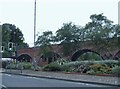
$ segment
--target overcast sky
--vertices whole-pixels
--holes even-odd
[[[93,14],[99,14],[104,13],[104,14],[108,19],[112,20],[116,25],[118,22],[118,1],[120,1],[120,0],[36,0],[37,2],[37,18],[36,33],[40,32],[39,33],[41,34],[42,32],[50,30],[54,32],[60,28],[63,24],[64,23],[70,22],[70,21],[77,25],[83,26],[90,21],[89,17]],[[34,24],[34,0],[0,0],[0,22],[1,22],[0,24],[7,23],[13,24],[19,28],[21,28],[20,29],[24,35],[25,41],[26,42],[31,46],[33,45],[34,40],[34,28],[33,30]]]

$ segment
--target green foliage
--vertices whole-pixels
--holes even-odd
[[[21,30],[14,25],[10,24],[3,24],[2,27],[2,32],[3,36],[2,34],[2,40],[4,43],[3,44],[10,42],[16,43],[21,44],[19,43],[24,43],[23,40],[24,42],[24,38],[22,33]]]
[[[67,56],[71,54],[75,50],[76,50],[83,44],[88,42],[96,46],[98,52],[107,51],[108,51],[115,48],[113,47],[120,47],[119,45],[120,31],[120,25],[116,24],[115,26],[113,23],[113,21],[109,20],[105,15],[104,17],[103,13],[101,14],[94,14],[90,16],[91,22],[89,22],[84,26],[83,27],[76,25],[71,22],[67,23],[63,23],[63,26],[59,29],[56,32],[55,36],[52,35],[54,34],[50,31],[43,32],[43,34],[39,36],[38,37],[37,42],[36,40],[36,45],[41,46],[41,45],[43,46],[48,45],[46,46],[53,44],[55,42],[60,43],[62,48],[63,54],[63,56]],[[93,61],[99,59],[96,55],[93,55],[94,57]],[[91,56],[86,55],[84,56],[88,59]]]
[[[43,70],[48,71],[61,71],[62,69],[61,68],[61,64],[60,66],[57,62],[53,62],[49,64],[45,66],[44,66]]]
[[[99,64],[94,64],[90,66],[90,71],[89,71],[86,73],[93,74],[110,74],[112,69],[107,66],[104,64],[105,65]]]
[[[18,64],[20,65],[17,65],[23,67],[23,69],[31,69],[32,65],[31,63],[23,62],[21,63]]]
[[[112,74],[115,75],[120,76],[120,66],[116,66],[112,68]]]
[[[24,38],[21,30],[14,25],[10,24],[6,24],[8,23],[2,25],[2,46],[6,47],[5,48],[4,53],[1,55],[4,57],[10,57],[11,55],[9,54],[11,54],[8,50],[8,43],[10,42],[14,43],[14,47],[13,51],[15,51],[15,47],[17,43],[19,46],[19,48],[28,47],[28,44],[26,43],[24,43]]]
[[[8,69],[17,69],[16,64],[12,63],[8,65],[5,67]]]
[[[32,64],[31,63],[23,62],[21,63],[17,63],[19,64],[12,63],[6,66],[8,67],[5,68],[10,69],[31,69],[32,68]]]
[[[90,18],[92,21],[85,25],[87,26],[85,27],[88,33],[87,32],[87,37],[88,37],[92,40],[97,43],[99,41],[103,40],[103,38],[108,38],[110,33],[112,32],[112,27],[111,29],[112,21],[108,20],[107,17],[103,16],[103,14],[97,14],[99,15],[93,14],[95,15],[91,15]]]
[[[43,34],[39,36],[38,37],[37,42],[36,40],[36,45],[41,47],[40,48],[39,51],[40,49],[39,53],[39,56],[43,56],[45,58],[51,57],[53,52],[51,51],[53,50],[51,44],[52,41],[53,43],[53,35],[52,31],[45,31],[47,32],[43,32]]]
[[[79,35],[78,30],[80,30],[80,27],[79,27],[75,25],[74,25],[70,22],[71,23],[62,24],[64,25],[60,28],[62,29],[57,30],[56,33],[56,38],[58,42],[61,42],[62,46],[63,54],[67,56],[75,49],[77,48],[77,42],[79,42]]]
[[[62,62],[58,61],[51,63],[44,67],[44,70],[49,71],[58,71],[73,72],[77,72],[91,74],[111,74],[112,73],[112,69],[114,66],[118,66],[118,61],[112,60],[107,60],[105,61],[82,61],[70,62],[66,62],[68,61],[64,62],[61,66],[61,63]]]
[[[32,66],[31,65],[31,70],[42,70],[42,67],[36,65],[36,68]]]
[[[88,52],[83,54],[77,59],[80,61],[88,60],[93,61],[101,60],[103,59],[99,56],[101,55],[95,54],[97,53]]]
[[[100,62],[102,63],[100,64],[105,64],[109,67],[112,68],[116,66],[119,66],[120,64],[120,62],[115,60],[105,60]]]
[[[85,28],[86,32],[86,38],[92,41],[97,47],[99,51],[102,50],[108,50],[109,47],[109,51],[112,45],[113,47],[113,44],[117,44],[117,42],[116,42],[112,39],[110,38],[114,38],[114,35],[117,34],[118,34],[118,33],[120,30],[120,28],[118,32],[118,30],[119,26],[118,29],[114,24],[113,26],[113,21],[110,21],[109,18],[108,20],[106,16],[103,16],[103,14],[97,14],[99,15],[94,14],[90,16],[91,22],[87,23],[89,24],[86,24]],[[115,38],[116,40],[119,36],[117,35],[117,38]]]
[[[3,68],[7,68],[6,67],[8,63],[7,61],[2,61],[2,63],[1,62],[0,64],[2,64],[2,69]]]
[[[77,61],[73,62],[65,63],[64,65],[71,67],[79,67],[81,65],[90,65],[94,63],[94,61]]]
[[[120,47],[119,43],[120,45],[120,25],[116,24],[118,25],[114,25],[113,31],[114,30],[113,32],[115,33],[113,37],[113,42],[111,42],[111,45],[117,46],[119,49]]]
[[[2,27],[2,43],[3,41],[2,45],[5,44],[3,45],[8,45],[5,43],[8,43],[10,39],[9,37],[10,33],[10,29],[8,24],[3,24]]]
[[[74,62],[64,63],[62,66],[63,71],[70,72],[77,72],[91,74],[112,74],[112,69],[114,66],[118,66],[118,61],[112,60],[103,60],[101,61],[78,61]]]
[[[48,57],[48,62],[51,61],[52,57],[53,57],[53,53],[51,49],[51,47],[50,49],[47,45],[47,47],[44,48],[44,47],[41,48],[40,46],[40,49],[39,56],[43,58],[41,59],[44,59],[45,62]],[[50,60],[50,58],[51,58],[51,59]]]
[[[83,61],[79,62],[81,61],[75,61],[77,62],[72,62],[66,63],[63,65],[62,66],[63,71],[72,72],[77,72],[86,73],[89,69],[89,65],[94,63],[90,62],[91,61]]]
[[[53,42],[53,35],[52,31],[46,31],[44,32],[43,33],[43,34],[39,36],[38,37],[36,43],[37,46],[42,46],[51,45],[51,42]]]
[[[62,67],[61,65],[62,71],[69,72],[75,72],[75,68],[74,67],[70,67],[66,65],[62,65]]]
[[[64,64],[69,62],[69,61],[65,59],[60,58],[55,61],[60,65],[64,65]]]
[[[40,49],[39,55],[44,55],[46,58],[49,54],[50,53],[51,53],[53,49],[52,48],[50,45],[43,45],[45,46],[40,46],[40,47],[39,51]]]

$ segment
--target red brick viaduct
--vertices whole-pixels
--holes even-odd
[[[113,46],[113,49],[108,51],[107,49],[105,52],[104,48],[101,48],[102,51],[99,50],[97,46],[94,46],[90,44],[84,45],[86,44],[80,45],[80,47],[68,56],[66,57],[67,56],[63,56],[63,54],[62,50],[61,45],[59,45],[55,44],[57,45],[52,45],[53,51],[53,52],[57,54],[61,57],[63,58],[67,58],[71,60],[71,61],[75,61],[79,56],[86,52],[93,52],[99,55],[104,59],[106,59],[106,57],[108,58],[110,57],[114,59],[116,58],[120,58],[120,49],[117,47],[114,48]],[[19,58],[26,59],[22,56],[25,55],[29,56],[31,62],[34,57],[35,57],[37,63],[40,63],[40,65],[43,65],[48,63],[48,60],[44,61],[43,61],[39,55],[40,49],[39,51],[39,47],[35,47],[35,50],[32,46],[32,48],[27,48],[19,49],[18,52],[18,58],[21,59]]]

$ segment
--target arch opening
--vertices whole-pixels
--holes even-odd
[[[93,54],[91,55],[90,56],[95,56],[93,57],[97,56],[95,57],[100,57],[100,61],[102,59],[103,61],[104,58],[98,53],[92,50],[88,49],[82,49],[84,50],[80,50],[74,53],[71,58],[71,61],[76,61],[79,57],[84,56],[82,57],[86,57],[86,59],[89,58],[89,53],[90,54]]]
[[[23,62],[31,62],[32,58],[30,55],[26,54],[24,54],[20,55],[17,59],[18,61]]]
[[[58,60],[56,59],[61,58],[60,55],[54,52],[47,52],[46,54],[43,54],[40,56],[40,60],[38,61],[46,62],[47,60],[48,64],[52,62]]]

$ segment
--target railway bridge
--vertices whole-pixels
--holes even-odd
[[[68,59],[72,61],[76,61],[77,59],[78,58],[83,54],[87,52],[91,52],[96,54],[100,56],[103,60],[106,59],[111,59],[109,58],[115,59],[119,59],[120,57],[120,49],[118,47],[112,48],[114,49],[108,50],[106,48],[106,50],[103,48],[99,48],[96,46],[92,44],[87,45],[83,44],[85,45],[80,45],[80,47],[79,47],[75,50],[69,55],[67,56],[63,55],[62,46],[57,44],[53,45],[52,44],[53,53],[50,55],[52,55],[52,59],[51,57],[47,58],[43,58],[45,57],[42,55],[40,57],[40,52],[39,47],[35,47],[35,48],[33,47],[29,48],[31,47],[27,48],[19,49],[18,52],[18,56],[17,60],[20,61],[22,60],[23,61],[33,62],[32,61],[34,57],[36,61],[39,65],[44,65],[56,60],[56,59],[63,58]]]

